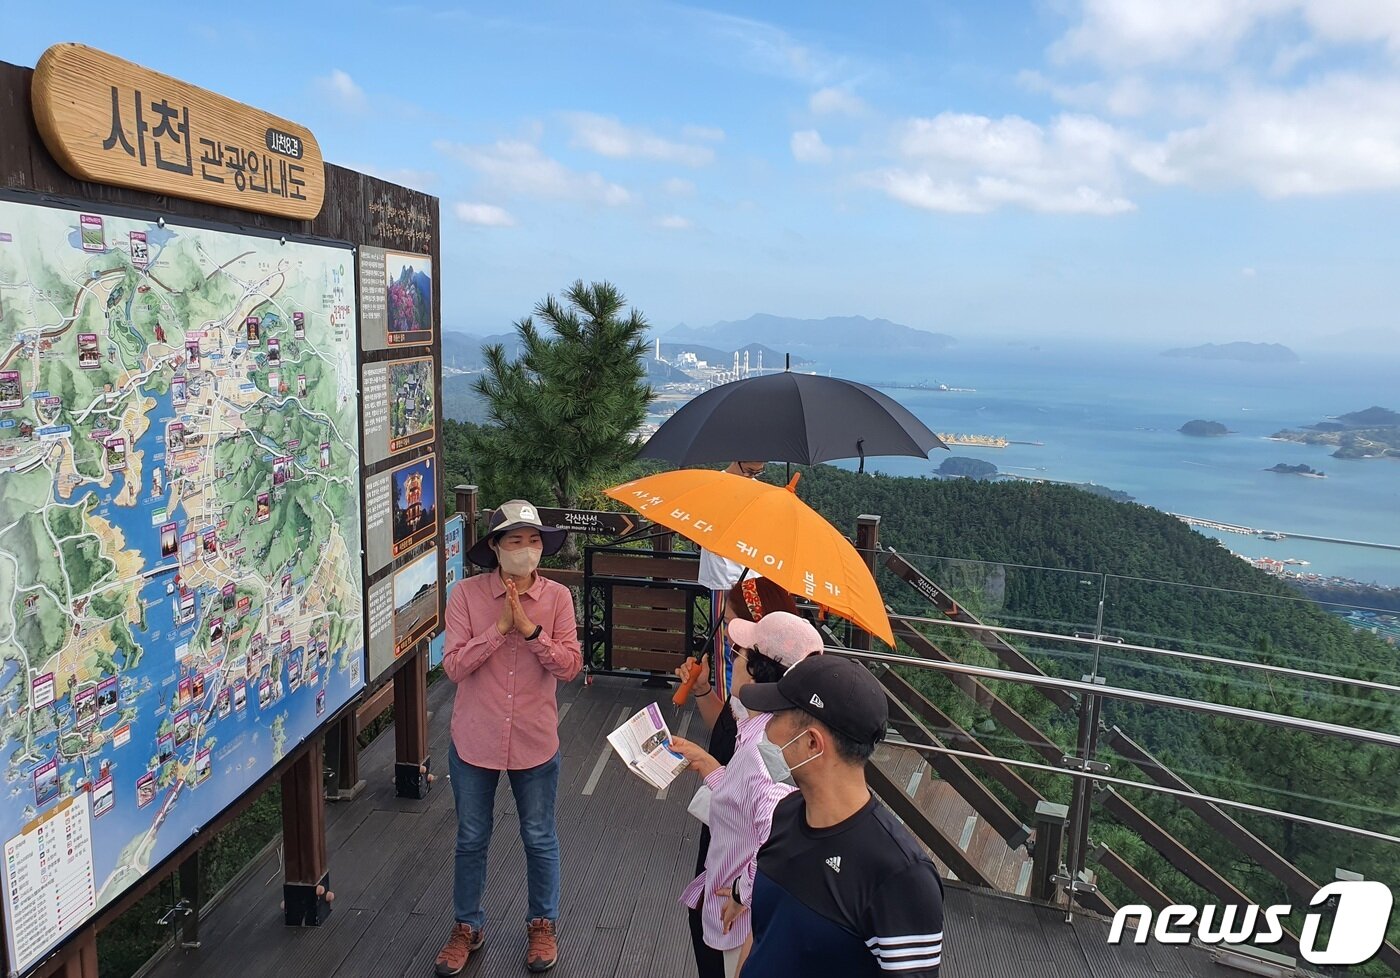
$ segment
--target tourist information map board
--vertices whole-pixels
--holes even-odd
[[[363,686],[362,584],[354,258],[348,249],[0,200],[0,660],[3,886],[11,967],[21,971],[132,884],[246,790]]]

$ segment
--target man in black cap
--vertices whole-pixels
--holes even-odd
[[[863,769],[885,732],[889,712],[883,688],[862,665],[836,655],[811,656],[794,666],[776,683],[747,685],[738,696],[751,711],[773,713],[761,748],[774,781],[789,779],[801,790],[778,803],[768,841],[760,851],[752,898],[753,948],[742,970],[743,978],[771,978],[800,975],[806,978],[855,978],[893,973],[910,978],[938,978],[943,946],[942,883],[932,862],[908,830],[869,792]]]

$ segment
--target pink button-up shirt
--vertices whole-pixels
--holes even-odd
[[[558,680],[568,682],[583,667],[572,596],[569,588],[540,576],[519,598],[526,617],[543,628],[536,640],[528,641],[515,630],[503,636],[496,625],[507,602],[504,580],[496,570],[461,580],[453,587],[446,611],[446,637],[443,664],[447,677],[457,685],[451,724],[452,741],[460,759],[474,766],[498,770],[524,770],[547,762],[559,748],[556,688]]]
[[[753,714],[738,724],[736,751],[728,765],[718,768],[703,780],[712,793],[709,808],[710,843],[703,872],[683,891],[680,901],[690,908],[700,907],[705,944],[719,951],[739,948],[751,932],[751,913],[741,913],[726,935],[723,931],[722,911],[727,901],[715,891],[727,892],[737,879],[743,906],[750,906],[756,871],[758,850],[768,838],[776,805],[797,788],[773,782],[757,748],[771,714]]]

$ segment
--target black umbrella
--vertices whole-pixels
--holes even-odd
[[[722,385],[697,396],[668,419],[642,448],[641,457],[669,460],[684,466],[702,463],[755,460],[808,464],[837,459],[860,458],[862,472],[865,457],[900,455],[925,457],[935,448],[948,448],[934,432],[898,402],[870,386],[847,380],[799,373],[783,372]]]

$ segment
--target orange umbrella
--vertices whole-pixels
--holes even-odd
[[[795,495],[796,476],[786,489],[725,472],[684,469],[646,477],[605,490],[606,494],[658,524],[681,534],[709,551],[748,568],[789,590],[853,621],[893,647],[894,637],[879,589],[866,563],[839,531]]]

